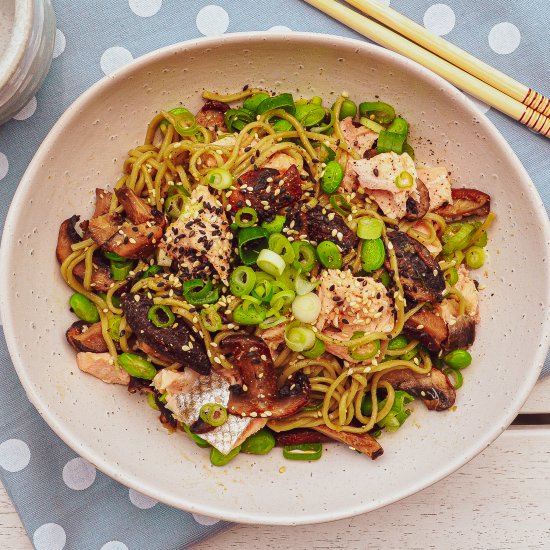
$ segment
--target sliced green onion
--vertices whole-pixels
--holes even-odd
[[[292,246],[295,255],[295,259],[292,266],[303,273],[309,273],[317,264],[317,257],[315,247],[307,241],[293,241]]]
[[[409,343],[408,338],[404,335],[399,335],[389,341],[387,348],[389,350],[397,350],[405,348],[408,344]]]
[[[413,161],[415,160],[415,152],[413,147],[407,142],[405,142],[403,146],[402,151],[403,153],[407,153],[410,156]]]
[[[251,267],[243,266],[238,266],[233,272],[230,278],[230,292],[235,296],[240,296],[248,294],[252,291],[256,283],[256,274]]]
[[[268,243],[267,241],[268,233],[265,229],[257,227],[251,227],[247,228],[244,228],[239,231],[238,238],[239,255],[243,264],[246,265],[253,265],[259,257],[260,250],[267,248]]]
[[[273,129],[277,132],[285,132],[292,131],[294,128],[292,124],[287,120],[286,119],[274,118],[275,123],[274,121],[272,124]]]
[[[256,113],[258,107],[264,100],[270,98],[269,94],[263,92],[259,92],[245,99],[243,103],[243,107],[251,112]]]
[[[256,304],[248,300],[244,300],[233,312],[233,321],[237,324],[246,326],[253,325],[257,325],[263,322],[266,317],[266,309],[261,305]]]
[[[259,254],[256,262],[259,268],[267,273],[276,277],[281,276],[286,266],[285,260],[281,256],[275,252],[271,250],[267,249],[263,249]]]
[[[241,450],[241,446],[239,445],[233,449],[226,455],[223,454],[218,450],[214,447],[211,448],[210,453],[210,460],[213,465],[219,467],[224,466],[232,460],[239,454]]]
[[[299,272],[295,280],[295,289],[298,296],[304,295],[312,291],[318,286],[319,282],[313,282],[307,279]]]
[[[120,307],[121,303],[120,300],[120,296],[113,294],[111,299],[112,303],[115,307]],[[97,292],[97,293],[105,302],[107,299],[107,294],[104,292]]]
[[[185,300],[189,303],[193,305],[211,304],[217,302],[219,298],[219,293],[218,289],[214,289],[210,280],[206,281],[199,279],[195,279],[185,282],[182,289]]]
[[[229,109],[224,115],[224,121],[227,128],[230,132],[241,131],[246,125],[255,120],[255,113],[252,112],[245,108],[241,108],[237,109]]]
[[[322,162],[327,163],[335,159],[336,154],[335,151],[323,143],[312,141],[311,144],[317,154],[317,157],[321,163]]]
[[[463,384],[463,376],[460,370],[453,368],[449,367],[442,370],[447,377],[452,376],[451,382],[455,391],[461,388]]]
[[[372,131],[379,134],[381,132],[385,130],[385,127],[374,121],[366,117],[362,117],[361,119],[360,117],[360,123],[367,128]]]
[[[485,253],[482,247],[476,246],[472,246],[466,250],[465,255],[465,260],[467,265],[472,269],[477,269],[483,266],[485,262]]]
[[[311,349],[302,351],[302,355],[307,358],[317,358],[325,353],[326,349],[324,342],[316,338],[315,343]]]
[[[354,359],[358,361],[365,361],[371,359],[377,355],[380,350],[380,340],[374,340],[358,347],[357,348],[353,347],[350,348],[350,356]],[[351,340],[358,339],[364,336],[366,334],[362,331],[357,331],[352,336]]]
[[[108,251],[104,251],[103,254],[106,258],[112,261],[119,262],[123,263],[128,261],[127,259],[114,252]]]
[[[125,352],[118,356],[118,364],[133,377],[142,379],[151,380],[156,376],[157,371],[153,364],[137,354]]]
[[[75,292],[69,299],[69,304],[72,311],[76,314],[78,318],[88,323],[97,323],[100,319],[99,313],[94,303],[89,300],[86,296]]]
[[[251,293],[251,296],[265,303],[269,303],[273,297],[274,289],[274,285],[269,280],[265,279],[256,284],[254,288]]]
[[[172,220],[176,220],[180,216],[184,209],[185,205],[185,197],[181,194],[177,193],[167,197],[164,202],[163,209],[164,213]]]
[[[264,455],[270,452],[274,448],[276,441],[272,432],[268,428],[263,428],[247,438],[241,445],[241,452],[249,454],[260,455]]]
[[[341,269],[343,262],[342,255],[336,244],[331,241],[322,241],[317,247],[316,252],[319,259],[322,265],[330,269]]]
[[[361,261],[364,271],[369,272],[377,270],[384,264],[385,252],[384,244],[381,238],[362,241],[361,250]]]
[[[317,321],[321,310],[321,302],[318,296],[315,293],[311,292],[301,296],[297,296],[292,303],[292,312],[295,318],[301,322],[313,324]]]
[[[337,161],[333,160],[328,162],[325,168],[323,175],[321,179],[321,187],[324,192],[328,194],[331,194],[337,191],[342,181],[344,176],[344,172],[342,166]]]
[[[323,101],[321,97],[317,96],[313,96],[310,100],[309,103],[310,103],[314,105],[322,106]]]
[[[281,256],[284,260],[286,264],[290,264],[294,261],[295,257],[294,249],[289,241],[285,236],[280,233],[274,233],[269,236],[268,243],[269,249]]]
[[[228,189],[233,183],[233,177],[230,171],[224,168],[219,168],[211,169],[206,175],[206,181],[210,187],[219,190]]]
[[[172,115],[170,121],[178,133],[182,136],[194,135],[197,129],[195,116],[187,109],[182,107],[178,107],[169,111],[169,114]]]
[[[222,326],[222,320],[220,316],[214,307],[209,307],[202,310],[200,314],[201,322],[205,329],[209,332],[216,332],[220,330]]]
[[[236,225],[241,228],[246,228],[255,225],[258,219],[258,215],[255,209],[250,207],[245,207],[238,210],[235,216],[234,220]]]
[[[113,315],[108,321],[108,328],[109,334],[113,340],[117,342],[120,341],[120,325],[122,318],[120,315]]]
[[[362,102],[359,106],[359,111],[362,116],[381,124],[389,124],[395,119],[395,109],[389,104],[382,102]]]
[[[377,144],[377,152],[380,153],[394,152],[398,154],[403,154],[403,147],[406,140],[406,135],[397,134],[384,130],[379,133]]]
[[[269,316],[269,312],[268,315],[264,321],[263,321],[258,325],[260,329],[266,330],[267,329],[272,328],[279,325],[280,324],[286,322],[286,317],[282,316],[273,315]]]
[[[472,243],[474,245],[482,248],[486,246],[488,242],[488,236],[487,231],[483,231],[480,236],[476,242]],[[474,227],[475,231],[476,231],[482,226],[482,222],[478,221],[473,221],[475,222],[471,222]]]
[[[284,312],[291,305],[294,300],[296,296],[295,292],[289,289],[283,290],[275,294],[270,301],[270,305],[273,311],[280,312]]]
[[[147,269],[142,272],[141,277],[142,279],[153,276],[161,272],[162,271],[162,267],[158,265],[154,264],[150,266]]]
[[[147,403],[151,408],[157,411],[159,411],[160,410],[156,402],[154,393],[147,393],[147,398],[146,396]]]
[[[414,401],[414,397],[405,391],[398,390],[395,391],[394,402],[390,410],[387,415],[377,422],[380,427],[384,428],[389,432],[394,432],[401,426],[410,415],[411,411],[405,408],[406,405]],[[379,410],[383,407],[382,403],[379,404]],[[385,404],[385,399],[383,403]]]
[[[407,189],[413,187],[414,183],[414,179],[412,174],[407,171],[403,171],[395,178],[394,182],[397,188],[402,189]]]
[[[270,234],[277,233],[281,233],[283,228],[286,221],[286,216],[280,215],[276,215],[272,221],[268,222],[266,221],[262,222],[261,227],[266,230]]]
[[[351,212],[351,204],[345,199],[343,195],[339,194],[332,194],[329,200],[331,205],[336,212],[345,217]]]
[[[318,126],[311,128],[311,132],[324,134],[329,133],[334,125],[335,118],[334,113],[332,109],[325,109],[325,116],[322,123]],[[327,120],[328,117],[328,122]]]
[[[120,262],[111,260],[110,265],[112,279],[116,281],[121,281],[126,279],[129,275],[132,270],[133,266],[133,262],[131,261]]]
[[[455,267],[451,267],[444,271],[444,276],[446,280],[449,284],[450,286],[454,286],[458,281],[459,276],[458,275],[458,271]]]
[[[289,445],[283,446],[283,457],[290,460],[308,460],[308,461],[321,459],[322,453],[322,447],[321,443],[304,443],[306,444]]]
[[[324,119],[325,115],[325,109],[321,106],[309,103],[305,103],[307,104],[296,105],[295,113],[294,116],[304,127],[308,128],[315,125],[320,123]]]
[[[202,405],[199,412],[199,416],[201,420],[212,426],[217,427],[223,425],[227,420],[228,416],[227,409],[223,405],[216,403],[207,403]]]
[[[467,246],[470,238],[474,231],[474,225],[467,223],[453,223],[446,228],[442,236],[442,240],[444,243],[442,251],[444,255],[449,255],[456,251],[461,250]]]
[[[165,305],[153,305],[148,311],[147,317],[156,327],[161,328],[166,328],[170,327],[174,324],[175,320],[175,315],[169,307]]]
[[[257,114],[262,114],[268,111],[276,109],[283,109],[292,114],[295,112],[295,104],[292,95],[289,93],[283,93],[274,97],[270,97],[265,99],[257,106],[256,111]]]
[[[377,218],[372,218],[367,217],[359,219],[357,226],[357,235],[360,239],[369,240],[380,238],[382,234],[384,225],[382,221]]]
[[[401,117],[396,117],[390,125],[388,126],[387,131],[394,134],[400,135],[407,136],[409,129],[409,125],[407,121]]]
[[[457,349],[450,352],[443,357],[443,361],[452,368],[460,370],[467,367],[471,364],[472,360],[472,356],[468,351],[464,350]]]
[[[285,343],[292,351],[300,352],[311,349],[314,345],[316,340],[315,333],[310,328],[300,327],[292,327],[290,324],[285,331]]]
[[[190,437],[195,443],[197,445],[202,448],[206,448],[210,447],[210,444],[198,435],[194,434],[186,424],[182,424],[184,430]]]

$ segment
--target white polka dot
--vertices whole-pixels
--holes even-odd
[[[446,35],[454,28],[456,20],[454,12],[447,4],[434,4],[428,8],[424,15],[423,21],[426,28],[431,31],[440,36]]]
[[[202,515],[193,513],[192,515],[196,522],[202,525],[209,526],[213,525],[219,522],[220,520],[218,519]]]
[[[64,52],[66,45],[66,40],[65,36],[61,30],[56,29],[55,40],[53,52],[53,58],[56,58]]]
[[[284,33],[293,32],[291,31],[293,30],[286,26],[281,25],[277,25],[268,29],[268,32],[279,33]]]
[[[206,36],[217,36],[223,34],[228,29],[229,23],[229,16],[226,10],[220,6],[216,5],[207,5],[198,12],[196,19],[196,24],[199,31]]]
[[[138,492],[133,489],[129,489],[129,498],[132,504],[138,508],[143,509],[148,509],[154,507],[158,502],[158,501],[149,497]]]
[[[141,17],[150,17],[156,14],[160,9],[162,5],[162,0],[128,0],[131,10],[137,15]]]
[[[107,49],[101,56],[100,65],[104,74],[108,75],[127,64],[133,60],[133,55],[125,48],[116,46]]]
[[[87,461],[79,457],[71,460],[64,466],[62,476],[65,483],[70,489],[77,490],[84,490],[91,486],[95,480],[96,476],[96,470],[94,466]]]
[[[25,120],[31,117],[35,113],[37,106],[37,101],[35,95],[17,114],[12,117],[19,121]]]
[[[114,540],[108,542],[101,547],[100,550],[128,550],[128,547],[123,543],[119,541]]]
[[[17,472],[23,470],[29,463],[31,455],[29,447],[25,442],[18,439],[10,439],[0,443],[0,467],[9,472]]]
[[[509,54],[515,51],[521,43],[521,34],[518,28],[514,24],[507,22],[496,24],[491,30],[488,37],[489,45],[494,52],[500,54]]]
[[[7,158],[5,154],[1,152],[0,153],[0,180],[1,180],[7,175],[9,168],[9,163]]]
[[[33,542],[36,550],[63,550],[66,543],[66,534],[64,529],[59,525],[55,523],[48,523],[39,527],[34,533],[33,538]]]
[[[475,105],[475,107],[483,113],[487,113],[491,108],[490,106],[476,98],[466,93],[463,94]]]

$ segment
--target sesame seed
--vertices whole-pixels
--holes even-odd
[[[134,300],[137,302],[141,301],[140,300],[140,296],[136,294],[135,296],[134,294]]]

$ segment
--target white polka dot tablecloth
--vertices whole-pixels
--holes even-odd
[[[134,59],[157,48],[196,37],[251,30],[284,33],[295,31],[322,32],[360,38],[354,32],[325,16],[300,0],[257,0],[251,2],[229,0],[53,0],[57,16],[57,27],[52,67],[43,87],[13,119],[0,128],[0,219],[3,225],[8,208],[20,178],[42,140],[63,111],[89,86]],[[28,402],[11,364],[4,341],[0,335],[0,477],[10,493],[36,550],[180,550],[223,528],[225,524],[212,518],[178,511],[117,483],[97,471],[93,465],[78,456],[57,438]],[[550,7],[548,0],[447,0],[380,0],[526,84],[550,96],[550,42],[547,38]],[[550,205],[550,143],[480,102],[472,99],[477,107],[488,116],[508,140],[529,172],[548,209]],[[548,360],[544,372],[550,372]]]

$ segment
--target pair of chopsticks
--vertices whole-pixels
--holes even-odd
[[[377,0],[346,0],[347,3],[364,13],[366,17],[335,0],[304,0],[309,4],[382,46],[408,57],[441,76],[459,88],[518,121],[538,133],[550,138],[550,99],[508,76],[447,41]]]

